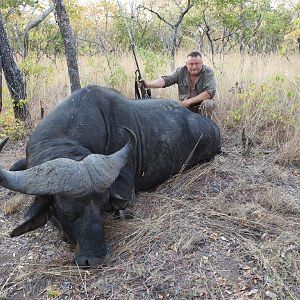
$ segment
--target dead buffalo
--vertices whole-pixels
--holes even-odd
[[[36,195],[35,199],[25,214],[25,221],[11,232],[12,237],[20,235],[42,226],[51,218],[55,221],[69,241],[76,246],[75,261],[80,266],[101,264],[107,253],[107,249],[101,212],[108,210],[121,210],[126,208],[130,202],[134,202],[136,191],[148,190],[158,185],[180,171],[183,166],[188,167],[212,159],[220,150],[220,132],[218,127],[212,120],[190,111],[174,101],[154,99],[145,101],[133,101],[127,99],[112,89],[96,86],[89,86],[77,91],[55,108],[34,130],[27,144],[25,158],[18,161],[7,171],[0,169],[0,185],[8,189],[31,195]],[[0,152],[4,144],[4,140],[0,145]]]

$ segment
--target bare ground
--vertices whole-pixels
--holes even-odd
[[[299,168],[274,164],[276,153],[265,155],[257,151],[248,157],[241,156],[240,146],[224,142],[227,156],[217,156],[214,161],[198,167],[175,177],[152,192],[139,194],[137,202],[133,209],[136,217],[132,220],[116,220],[110,215],[105,216],[108,243],[110,247],[110,254],[103,266],[86,270],[79,269],[73,262],[74,251],[58,238],[56,230],[49,224],[42,228],[20,237],[12,239],[7,234],[21,221],[23,212],[30,202],[30,197],[0,189],[0,215],[1,237],[0,260],[0,299],[300,299],[300,193]],[[1,166],[8,168],[14,160],[24,155],[24,142],[11,143],[1,152]]]

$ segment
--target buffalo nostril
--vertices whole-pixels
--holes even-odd
[[[80,267],[82,268],[89,267],[89,263],[87,258],[84,256],[79,255],[81,256],[76,256],[75,259],[76,264]]]
[[[97,266],[102,265],[104,261],[104,257],[86,257],[83,255],[79,255],[75,257],[75,261],[80,268],[87,268],[93,266]]]
[[[88,261],[89,266],[98,266],[103,265],[105,258],[103,257],[99,258],[93,257],[91,258],[89,258]]]

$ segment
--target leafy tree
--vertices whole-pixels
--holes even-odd
[[[291,49],[299,49],[299,20],[300,12],[299,5],[289,6],[287,4],[274,6],[271,0],[158,0],[129,1],[133,7],[123,6],[124,10],[123,15],[120,15],[116,0],[101,0],[83,5],[76,0],[64,0],[65,7],[69,17],[75,43],[79,54],[91,56],[100,53],[107,55],[114,51],[130,49],[131,41],[128,34],[128,26],[131,31],[138,49],[168,53],[174,59],[175,53],[179,47],[198,48],[205,54],[210,55],[213,62],[216,55],[223,56],[233,51],[247,52],[251,54],[275,52],[282,48]],[[24,35],[47,8],[48,2],[38,2],[31,0],[9,0],[0,2],[6,30],[12,51],[17,54],[16,59],[22,56],[24,51],[23,40]],[[29,46],[28,50],[37,61],[42,57],[46,56],[55,60],[57,56],[62,54],[64,50],[64,39],[51,17],[46,19],[30,31],[30,40],[24,44]],[[193,6],[186,11],[189,6]]]
[[[91,4],[87,6],[83,13],[80,26],[77,21],[77,38],[80,44],[80,48],[82,53],[87,53],[91,55],[97,53],[109,53],[117,48],[116,46],[118,43],[116,39],[116,33],[114,19],[117,18],[118,10],[115,1],[109,0],[102,0]]]
[[[286,7],[280,6],[275,8],[269,0],[258,1],[242,0],[194,0],[195,8],[191,10],[185,20],[184,25],[185,35],[189,37],[188,42],[192,41],[197,43],[202,52],[206,52],[211,55],[212,61],[214,61],[214,57],[217,53],[226,54],[233,50],[238,50],[241,52],[247,51],[250,53],[277,51],[283,41],[284,34],[291,20],[291,11]]]
[[[7,15],[12,13],[16,11],[18,11],[22,8],[26,6],[33,6],[38,2],[35,0],[6,0],[0,2],[0,8],[2,11],[2,13],[5,12],[4,17],[4,18],[8,16]]]
[[[175,20],[174,17],[174,11],[172,11],[172,17],[168,18],[161,14],[159,10],[156,10],[150,7],[144,6],[140,6],[140,8],[144,8],[143,9],[148,11],[154,15],[168,27],[170,27],[171,31],[171,39],[170,43],[167,44],[167,49],[170,53],[171,59],[171,69],[175,69],[175,56],[176,52],[179,47],[180,44],[179,39],[179,30],[184,18],[193,6],[193,1],[189,0],[185,1],[173,1],[179,11],[179,13],[177,13]],[[168,10],[170,11],[170,3],[168,6]]]
[[[46,9],[43,13],[39,15],[35,18],[34,19],[29,21],[26,26],[24,32],[24,56],[23,54],[24,60],[28,54],[29,38],[29,34],[30,30],[31,30],[40,24],[43,20],[47,18],[52,11],[54,10],[54,6],[52,5]]]
[[[37,63],[43,56],[45,56],[55,61],[58,56],[64,53],[64,47],[63,40],[57,25],[51,22],[44,22],[44,23],[33,29],[31,33],[30,38],[29,51],[36,56]]]
[[[281,46],[288,27],[291,21],[291,16],[290,11],[281,6],[271,9],[267,12],[266,12],[260,29],[257,35],[255,42],[252,46],[253,46],[255,52],[267,53],[279,51],[278,50]]]
[[[296,17],[291,23],[291,31],[286,34],[285,39],[293,42],[297,44],[299,55],[300,53],[300,2],[299,2],[295,5],[294,10]]]

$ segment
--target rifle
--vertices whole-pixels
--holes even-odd
[[[122,6],[120,0],[116,0],[119,7],[119,12],[125,23],[131,43],[131,47],[134,57],[137,69],[136,68],[135,75],[135,98],[138,99],[151,98],[151,91],[150,89],[146,89],[143,83],[141,82],[142,78],[141,72],[139,66],[137,58],[135,51],[135,46],[134,37],[133,35],[134,31],[133,27],[134,23],[133,24],[134,18],[132,14],[132,30],[131,30],[123,12]]]
[[[136,99],[140,99],[151,98],[151,90],[146,88],[142,82],[140,82],[142,79],[142,77],[138,62],[137,57],[135,51],[135,46],[133,43],[131,47],[132,49],[137,69],[135,71],[135,97]]]

